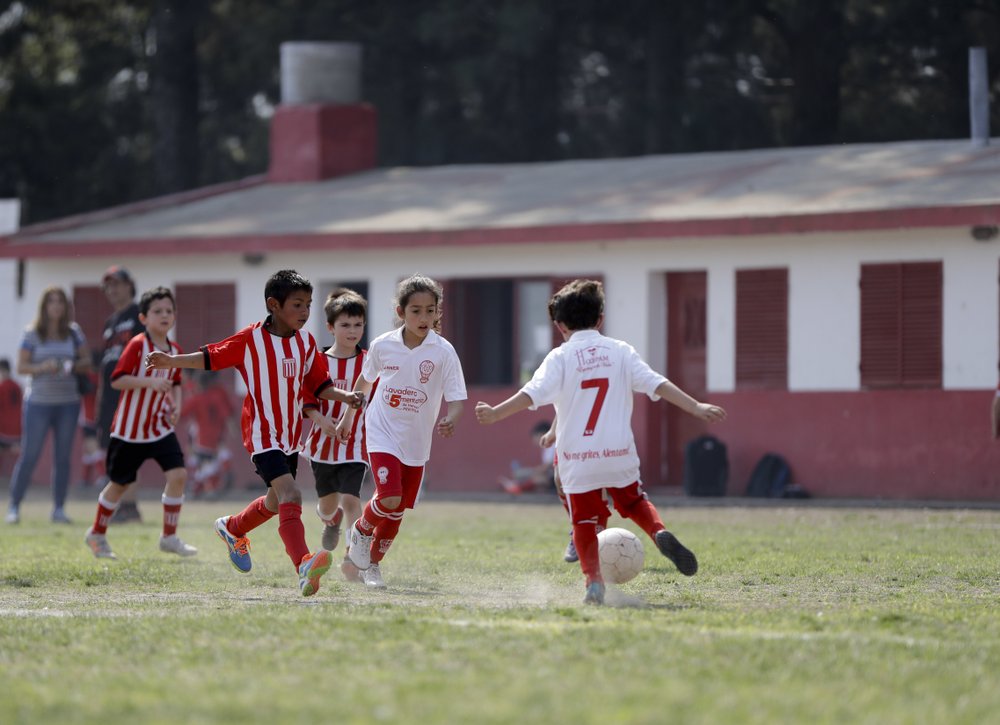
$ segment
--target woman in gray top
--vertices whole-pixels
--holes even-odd
[[[90,371],[91,363],[84,335],[73,319],[73,307],[65,291],[58,287],[48,287],[42,294],[36,319],[25,332],[20,345],[17,367],[18,374],[31,377],[24,397],[21,453],[13,470],[7,523],[19,523],[19,506],[29,485],[49,430],[53,431],[53,460],[52,487],[54,506],[51,518],[54,523],[71,523],[64,510],[69,480],[71,455],[81,402],[75,373]]]

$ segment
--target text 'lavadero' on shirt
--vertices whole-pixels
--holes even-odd
[[[275,335],[264,328],[265,320],[254,323],[222,341],[205,345],[200,348],[205,357],[205,369],[218,370],[232,367],[240,372],[247,389],[241,416],[241,425],[244,448],[253,456],[268,451],[279,450],[288,456],[301,450],[302,406],[304,390],[315,397],[332,384],[325,356],[320,353],[315,340],[309,332],[299,330],[287,337]]]
[[[363,415],[355,415],[350,436],[345,444],[328,436],[317,426],[313,425],[304,443],[303,456],[316,463],[335,464],[354,462],[368,463]],[[330,349],[324,353],[330,369],[329,373],[334,387],[347,392],[354,390],[368,352],[357,346],[355,355],[344,358],[333,356]],[[346,405],[339,401],[331,401],[309,395],[307,390],[304,407],[314,407],[325,417],[329,418],[335,422],[339,420]]]
[[[655,390],[668,379],[652,369],[628,343],[605,336],[595,330],[578,330],[561,346],[550,351],[531,379],[520,390],[532,400],[531,409],[554,403],[557,416],[556,443],[561,484],[565,493],[582,493],[601,488],[619,488],[640,480],[639,462],[631,425],[634,392],[644,393],[654,400],[660,399]]]
[[[147,388],[136,388],[122,391],[120,395],[110,431],[111,437],[134,443],[145,443],[160,440],[175,431],[170,419],[174,403],[171,393],[163,393]],[[181,384],[181,372],[179,368],[148,370],[144,364],[145,356],[158,349],[146,332],[133,337],[126,345],[111,376],[112,382],[128,374],[142,379],[155,378],[170,379],[174,386]],[[168,341],[169,349],[159,351],[171,354],[182,354],[180,348],[172,341]]]
[[[423,466],[429,458],[433,435],[442,399],[448,402],[465,401],[467,394],[461,363],[452,344],[433,331],[429,332],[420,345],[410,350],[403,342],[403,327],[379,335],[371,344],[361,372],[367,382],[380,382],[364,414],[368,452],[388,453],[407,466]]]

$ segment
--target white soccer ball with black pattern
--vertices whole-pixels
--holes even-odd
[[[606,582],[620,584],[630,581],[642,570],[644,563],[644,549],[642,543],[638,537],[630,531],[622,528],[609,528],[599,533],[598,538],[600,565],[602,575]]]

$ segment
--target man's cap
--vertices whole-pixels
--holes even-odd
[[[128,283],[134,287],[134,280],[127,269],[118,265],[113,265],[106,270],[102,278],[102,285],[111,279],[116,279]]]

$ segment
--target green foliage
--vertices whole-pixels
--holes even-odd
[[[379,110],[380,162],[385,165],[516,162],[807,144],[963,137],[968,134],[967,48],[974,44],[988,47],[994,89],[1000,87],[1000,8],[980,0],[710,0],[700,3],[654,0],[624,2],[441,0],[402,3],[385,0],[213,0],[22,0],[0,3],[0,196],[21,196],[27,223],[152,195],[183,185],[215,183],[267,170],[268,117],[279,100],[279,45],[286,40],[339,40],[364,45],[364,97]],[[194,23],[195,43],[166,31]],[[993,104],[993,125],[1000,128],[1000,106]]]
[[[585,607],[580,568],[561,562],[567,522],[559,506],[425,503],[409,514],[383,566],[389,589],[372,593],[328,575],[315,598],[301,599],[273,522],[252,534],[254,569],[247,577],[234,572],[210,526],[213,518],[239,503],[186,504],[179,533],[202,550],[196,558],[182,560],[156,551],[157,524],[117,526],[108,534],[120,560],[96,561],[82,543],[82,529],[51,526],[42,503],[26,505],[21,525],[0,527],[0,721],[7,723],[68,722],[282,722],[333,719],[337,722],[742,722],[930,722],[971,723],[995,720],[1000,694],[990,686],[1000,665],[1000,624],[994,603],[1000,591],[1000,512],[788,508],[660,508],[672,529],[698,553],[702,567],[693,579],[682,578],[646,541],[647,566],[635,581],[609,592],[610,607]],[[319,521],[306,516],[307,536],[319,541]],[[87,504],[70,509],[81,523],[93,514]],[[156,506],[151,502],[144,509],[152,522]]]

